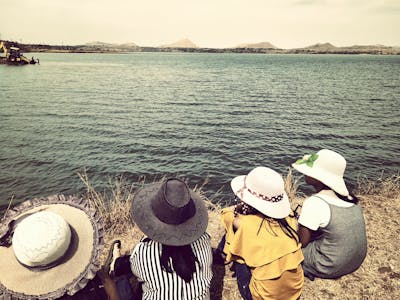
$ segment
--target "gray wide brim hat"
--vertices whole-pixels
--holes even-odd
[[[61,297],[65,294],[72,295],[86,286],[89,280],[93,279],[100,268],[100,257],[103,247],[103,228],[99,213],[84,199],[60,195],[50,196],[51,197],[29,200],[24,202],[8,210],[0,223],[0,299],[53,299]],[[15,250],[12,242],[13,232],[12,228],[18,229],[18,225],[37,213],[56,214],[66,221],[71,229],[71,238],[69,248],[62,258],[56,264],[49,267],[35,269],[22,264],[18,261],[15,251],[18,247],[16,243]],[[54,240],[47,241],[50,248]],[[46,253],[46,248],[40,253]]]
[[[164,221],[160,220],[160,213],[165,215],[166,218],[170,217],[173,219],[179,215],[179,210],[174,214],[168,212],[169,208],[176,209],[173,205],[162,199],[162,190],[168,180],[177,180],[175,179],[169,179],[165,181],[147,185],[137,192],[133,199],[131,209],[131,215],[134,221],[145,235],[155,241],[166,245],[177,246],[187,245],[197,240],[206,231],[208,223],[208,212],[204,202],[199,194],[193,191],[185,186],[190,198],[191,211],[188,218],[185,217],[181,220],[174,220],[174,222]],[[158,212],[156,206],[162,206]]]

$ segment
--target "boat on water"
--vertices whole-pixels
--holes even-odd
[[[12,46],[8,49],[4,43],[5,42],[0,42],[0,55],[2,51],[4,56],[0,56],[0,64],[17,65],[35,64],[39,62],[39,60],[35,60],[33,57],[29,60],[28,58],[24,56],[20,49],[20,48]]]

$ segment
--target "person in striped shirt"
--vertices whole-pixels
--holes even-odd
[[[205,204],[199,195],[188,188],[182,180],[171,177],[163,182],[151,184],[141,189],[134,197],[131,208],[132,218],[145,235],[135,247],[130,258],[132,272],[142,284],[142,299],[209,299],[209,290],[212,277],[212,255],[210,237],[206,231],[208,223],[208,214]]]

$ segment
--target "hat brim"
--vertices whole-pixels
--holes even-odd
[[[61,216],[70,225],[74,237],[65,258],[62,263],[46,270],[34,271],[22,266],[15,257],[12,245],[8,247],[0,246],[0,294],[10,295],[22,299],[39,299],[58,298],[65,294],[72,295],[84,287],[96,274],[100,267],[99,259],[103,246],[103,230],[100,218],[97,213],[85,200],[72,197],[66,198],[62,195],[26,201],[9,211],[0,227],[0,237],[7,233],[9,222],[25,215],[41,211],[51,211]]]
[[[166,245],[177,246],[187,245],[195,241],[206,231],[208,223],[208,212],[204,202],[198,194],[190,190],[191,196],[194,202],[196,208],[196,212],[194,216],[183,223],[178,225],[170,225],[159,220],[153,213],[151,206],[151,198],[155,195],[162,185],[162,181],[157,183],[149,184],[138,191],[132,200],[131,213],[133,220],[145,235],[146,235],[151,239]]]
[[[324,184],[330,188],[334,191],[343,196],[348,196],[349,193],[343,178],[339,176],[330,173],[316,166],[310,167],[305,164],[300,164],[292,163],[292,167],[301,173],[312,178],[316,179]]]
[[[256,209],[263,214],[270,217],[278,219],[286,218],[290,214],[291,210],[290,203],[286,192],[283,193],[283,197],[281,201],[277,202],[272,202],[263,200],[257,197],[252,194],[246,189],[243,190],[245,178],[246,176],[242,175],[234,178],[231,182],[231,187],[236,196],[240,198],[244,202]]]

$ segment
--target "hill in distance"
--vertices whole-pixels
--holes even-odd
[[[291,49],[297,51],[304,51],[310,53],[310,52],[319,53],[360,53],[381,54],[397,54],[398,50],[394,47],[387,46],[383,45],[359,45],[345,46],[337,47],[329,43],[318,43],[307,47]]]
[[[310,46],[304,47],[304,49],[309,49],[323,51],[335,50],[338,48],[330,43],[318,43]]]
[[[387,46],[378,44],[374,45],[356,45],[345,47],[341,47],[344,48],[350,48],[356,50],[362,50],[366,49],[379,50],[396,49],[396,47]]]
[[[138,45],[132,42],[131,43],[117,44],[107,43],[98,41],[95,41],[87,43],[81,46],[86,47],[92,47],[103,48],[114,49],[135,48],[139,47]]]
[[[84,46],[113,46],[113,44],[109,43],[102,42],[98,41],[94,41],[86,43],[85,42]]]
[[[234,48],[246,48],[263,49],[276,49],[278,48],[269,42],[260,42],[258,43],[246,43],[240,44]]]
[[[170,44],[161,45],[160,48],[199,48],[199,46],[198,46],[188,39],[187,38],[183,38],[185,39],[182,39]]]

